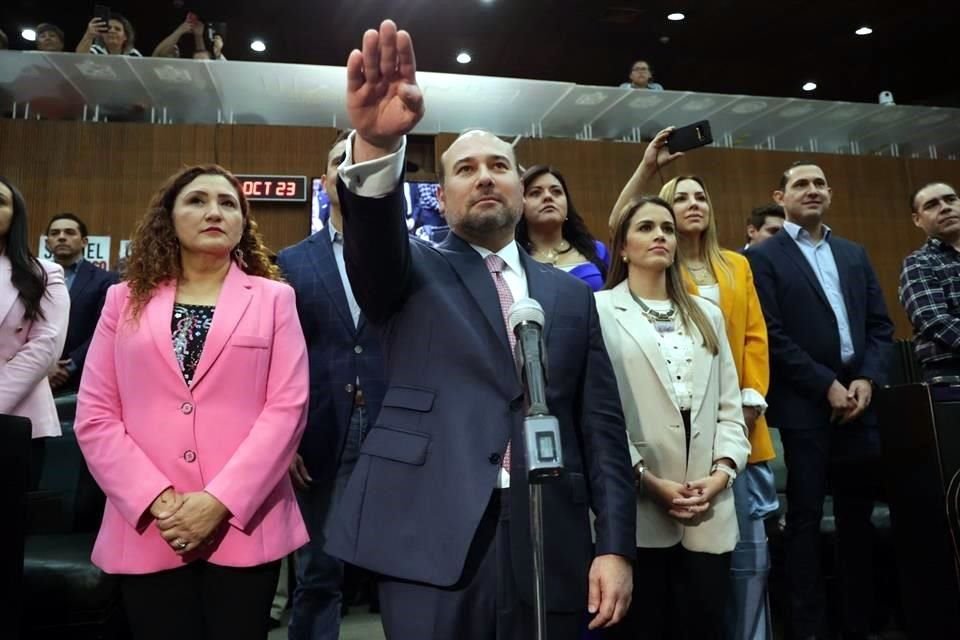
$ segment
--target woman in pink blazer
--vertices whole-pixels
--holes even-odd
[[[171,177],[154,198],[136,230],[124,282],[111,288],[88,354],[80,387],[75,430],[90,470],[108,498],[92,561],[109,574],[122,574],[121,589],[135,638],[265,639],[281,559],[308,540],[287,471],[304,428],[308,393],[306,350],[291,287],[278,281],[278,270],[269,262],[238,180],[220,166],[201,166],[185,169]]]
[[[70,302],[62,268],[57,264],[39,260],[32,255],[27,236],[27,213],[24,199],[13,184],[0,176],[0,414],[9,414],[30,418],[32,425],[33,444],[30,487],[37,487],[42,469],[45,438],[61,435],[60,424],[47,375],[57,360],[65,342]]]

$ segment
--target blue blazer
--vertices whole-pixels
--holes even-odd
[[[356,196],[340,184],[340,197],[344,216],[347,270],[360,306],[383,334],[388,385],[380,415],[361,447],[361,455],[327,531],[326,551],[347,561],[390,576],[447,587],[460,581],[469,549],[495,487],[508,439],[512,439],[512,469],[509,496],[511,551],[520,597],[532,602],[532,564],[522,426],[524,415],[523,389],[512,358],[495,285],[478,252],[452,232],[439,247],[409,238],[403,217],[402,191],[375,200]],[[520,250],[531,297],[540,301],[546,316],[544,331],[548,362],[547,401],[560,426],[566,471],[562,481],[543,486],[547,607],[555,611],[584,611],[588,573],[593,554],[589,510],[596,514],[596,554],[618,554],[631,558],[635,555],[635,494],[623,416],[612,366],[604,346],[592,291],[583,282],[535,261]]]
[[[77,367],[76,372],[65,382],[65,387],[74,389],[78,387],[89,346],[104,306],[107,289],[119,280],[118,274],[104,270],[83,259],[78,265],[73,284],[69,291],[70,299],[70,312],[66,339],[61,359],[71,359]]]
[[[359,376],[370,421],[379,413],[385,387],[382,351],[376,333],[361,314],[358,326],[354,325],[336,262],[328,229],[324,229],[297,244],[282,250],[278,256],[278,264],[285,278],[295,290],[299,317],[307,343],[310,378],[310,392],[307,425],[298,450],[315,482],[333,483],[344,445],[354,404],[354,386]]]
[[[780,429],[812,429],[829,425],[830,409],[826,394],[834,379],[847,386],[853,379],[865,378],[882,385],[887,375],[887,359],[892,342],[893,329],[878,282],[865,250],[862,246],[831,234],[828,241],[838,268],[855,354],[849,365],[842,364],[837,321],[824,292],[807,260],[793,239],[785,231],[744,253],[750,262],[758,295],[767,325],[771,380],[767,397],[769,422]],[[866,425],[875,424],[875,418],[869,409],[860,420]]]

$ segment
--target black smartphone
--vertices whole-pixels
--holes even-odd
[[[94,8],[94,17],[102,20],[104,24],[108,26],[111,19],[111,11],[110,7],[103,5],[97,4]]]
[[[709,121],[704,120],[674,130],[667,139],[667,147],[670,153],[675,153],[695,149],[712,143],[713,140]]]
[[[224,41],[226,38],[226,32],[227,26],[226,22],[208,22],[205,24],[204,35],[204,40],[207,50],[213,55],[213,40],[215,35],[220,35]]]

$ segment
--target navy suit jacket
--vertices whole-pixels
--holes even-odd
[[[65,387],[75,389],[79,384],[88,348],[104,306],[107,289],[120,280],[116,273],[104,270],[83,259],[78,265],[76,274],[69,292],[71,302],[67,334],[61,359],[71,359],[77,367],[75,373],[65,382]]]
[[[800,249],[785,230],[745,253],[751,264],[755,284],[767,325],[770,359],[771,380],[767,398],[769,423],[783,429],[810,429],[828,427],[831,412],[826,393],[835,379],[847,386],[853,379],[865,378],[882,385],[887,374],[887,360],[892,342],[893,329],[878,282],[865,250],[862,246],[831,234],[828,241],[838,268],[855,354],[853,360],[845,366],[842,362],[840,342],[836,317],[816,276]],[[860,421],[869,426],[876,422],[869,408]]]
[[[407,236],[401,191],[376,199],[357,197],[341,185],[348,273],[361,308],[383,333],[388,385],[379,417],[361,447],[361,455],[327,531],[327,551],[333,555],[388,576],[448,587],[462,578],[468,551],[495,488],[508,438],[512,439],[511,486],[509,493],[511,552],[519,595],[532,602],[532,563],[522,425],[524,416],[523,390],[510,350],[495,285],[479,253],[452,232],[437,248]],[[617,385],[602,338],[594,298],[589,287],[559,270],[537,263],[520,250],[530,296],[538,300],[546,313],[544,332],[548,361],[547,403],[560,425],[566,476],[543,489],[547,607],[555,611],[584,611],[588,570],[593,554],[588,510],[596,514],[596,554],[618,554],[632,558],[635,553],[635,491]]]
[[[379,413],[385,387],[382,353],[378,337],[361,313],[359,324],[355,327],[337,266],[328,229],[324,229],[297,244],[282,250],[278,256],[278,264],[285,278],[295,290],[299,317],[307,343],[310,378],[309,406],[307,424],[299,450],[314,481],[332,486],[346,438],[354,403],[354,386],[359,378],[370,420]]]

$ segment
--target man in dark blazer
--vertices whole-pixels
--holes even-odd
[[[88,348],[104,305],[107,289],[118,281],[117,274],[97,267],[83,258],[88,242],[87,225],[74,213],[60,213],[51,218],[46,231],[46,244],[55,261],[63,267],[71,302],[66,341],[62,355],[49,377],[51,386],[55,392],[61,393],[74,391],[78,388]]]
[[[893,330],[876,276],[863,247],[833,235],[822,219],[833,197],[823,170],[813,163],[797,163],[786,171],[773,198],[786,209],[784,230],[747,251],[768,330],[771,382],[767,397],[769,422],[780,429],[788,475],[787,491],[786,552],[792,629],[795,638],[819,637],[825,630],[824,601],[820,575],[819,535],[825,494],[831,489],[838,532],[844,638],[867,637],[871,606],[871,516],[879,475],[879,443],[875,417],[870,409],[873,384],[882,384]]]
[[[338,167],[345,156],[345,134],[338,137],[327,156],[326,172],[322,179],[330,201],[330,215],[325,228],[299,243],[280,252],[277,261],[286,279],[296,291],[299,317],[307,341],[310,372],[310,396],[307,427],[290,473],[298,490],[298,499],[311,539],[297,554],[297,584],[294,593],[289,635],[290,640],[336,640],[339,636],[342,595],[343,563],[324,552],[323,528],[331,510],[341,495],[359,454],[360,444],[371,421],[379,412],[385,388],[382,353],[378,337],[361,312],[349,284],[343,260],[344,243],[343,224],[336,187]]]
[[[522,205],[522,191],[512,146],[489,134],[475,131],[462,135],[441,157],[439,196],[452,232],[438,248],[408,237],[403,215],[402,175],[405,138],[424,114],[410,36],[386,20],[378,32],[370,30],[348,60],[348,113],[356,129],[340,172],[348,273],[362,310],[383,335],[388,385],[381,412],[362,445],[360,458],[327,533],[327,549],[337,557],[381,573],[380,601],[387,638],[423,640],[458,638],[530,638],[533,632],[533,584],[527,477],[523,441],[524,393],[514,363],[504,318],[511,298],[535,297],[544,309],[548,367],[547,404],[560,425],[565,471],[562,480],[543,486],[547,624],[551,640],[578,639],[589,616],[592,628],[615,624],[629,605],[632,586],[630,557],[635,553],[635,493],[616,381],[603,343],[592,291],[577,279],[530,259],[513,240]],[[592,544],[589,510],[595,513],[596,548]]]

